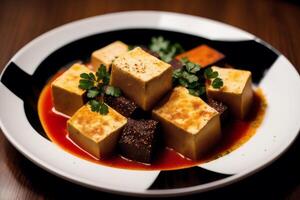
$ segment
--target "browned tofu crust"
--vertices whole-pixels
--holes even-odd
[[[88,69],[85,65],[78,64],[74,64],[67,70],[61,75],[53,81],[51,85],[53,101],[55,109],[60,112],[69,116],[71,116],[82,106],[86,103],[86,102],[85,94],[86,92],[78,87],[81,73],[91,73],[92,71]]]
[[[164,135],[164,139],[167,146],[172,148],[183,155],[194,160],[198,159],[211,149],[219,140],[221,136],[220,119],[219,113],[198,97],[193,96],[189,94],[187,89],[183,87],[176,87],[158,106],[153,109],[153,118],[161,123]]]
[[[106,157],[110,155],[115,151],[120,132],[128,120],[123,116],[110,107],[108,114],[102,115],[99,113],[91,111],[90,105],[86,104],[77,111],[67,122],[67,128],[69,133],[69,137],[81,147],[85,150],[98,158]]]
[[[169,64],[164,62],[142,50],[140,47],[136,47],[136,48],[124,54],[119,57],[113,62],[111,76],[111,84],[120,88],[125,95],[136,103],[140,107],[144,110],[150,110],[159,99],[167,92],[172,88],[172,68]]]

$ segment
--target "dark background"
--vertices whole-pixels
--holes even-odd
[[[140,1],[136,0],[128,1],[121,0],[117,1],[110,0],[104,1],[97,0],[41,1],[25,0],[27,1],[0,0],[0,72],[14,54],[24,45],[39,35],[57,26],[79,19],[111,12],[131,10],[158,10],[178,12],[201,16],[221,21],[243,29],[256,35],[272,45],[286,56],[300,73],[300,5],[299,1],[261,0],[228,0],[224,1],[218,0],[191,0],[187,1],[183,0]],[[37,167],[15,150],[4,137],[0,129],[0,199],[58,199],[81,198],[88,199],[94,197],[105,199],[111,198],[132,199],[127,197],[117,196],[84,188],[60,179]],[[252,176],[232,185],[209,192],[197,195],[182,197],[180,199],[285,199],[300,199],[300,141],[299,137],[286,153],[271,165]]]

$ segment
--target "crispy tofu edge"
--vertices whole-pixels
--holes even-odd
[[[155,90],[159,91],[157,93],[150,98],[145,99],[145,110],[149,110],[155,106],[161,98],[163,98],[172,88],[172,75],[173,71],[171,67],[165,70],[164,73],[160,74],[160,76],[157,76],[152,79],[148,82],[147,82],[145,86],[146,94],[151,94],[151,91]],[[151,101],[149,100],[152,99]]]
[[[83,93],[81,95],[72,92],[56,85],[51,84],[52,100],[55,110],[59,111],[60,112],[69,116],[71,116],[82,106],[86,103],[86,99],[85,96],[86,92],[84,90]]]
[[[191,158],[195,157],[194,152],[189,149],[195,149],[195,142],[190,143],[190,142],[186,144],[186,140],[187,141],[193,141],[194,135],[192,134],[186,133],[186,131],[175,125],[169,121],[159,115],[155,112],[152,112],[152,118],[160,122],[161,126],[163,130],[163,137],[165,142],[167,146],[173,149],[183,155],[187,157]],[[185,144],[183,144],[178,141],[184,141],[185,143]]]
[[[55,110],[64,114],[71,116],[82,106],[86,103],[87,99],[85,97],[86,91],[85,91],[81,89],[80,88],[81,92],[80,94],[74,92],[67,88],[65,88],[55,82],[66,72],[63,73],[63,74],[59,76],[51,83],[52,101],[54,105]],[[87,66],[77,63],[75,63],[66,71],[71,70],[74,66],[79,65],[89,70],[86,70],[92,72],[92,71],[87,68]]]
[[[252,104],[253,99],[252,78],[252,74],[249,70],[250,74],[250,75],[247,80],[245,85],[241,93],[230,92],[214,89],[210,89],[210,86],[206,85],[206,90],[208,98],[209,97],[225,103],[225,104],[229,106],[230,112],[234,114],[234,116],[238,118],[239,119],[244,119],[248,112]],[[243,109],[242,106],[245,100],[246,102],[246,110]],[[245,90],[249,88],[248,87],[252,88],[245,95]],[[237,109],[235,105],[238,104],[241,106]],[[247,96],[250,96],[248,101]]]
[[[247,70],[235,69],[234,68],[231,70],[236,70],[249,72],[250,74],[247,79],[246,84],[245,82],[245,86],[242,91],[242,92],[241,92],[237,94],[238,93],[233,92],[223,91],[221,92],[229,94],[234,94],[238,95],[238,94],[242,94],[246,86],[246,85],[250,78],[251,82],[252,83],[252,72]],[[210,85],[206,84],[206,90],[208,90],[213,91],[213,90],[217,91],[221,91],[222,89],[223,88],[217,89],[213,89]],[[212,66],[212,70],[214,67],[225,69],[231,69],[229,68],[225,68],[216,66]],[[251,83],[251,88],[252,86],[252,85]]]
[[[244,119],[247,115],[248,114],[253,102],[253,96],[254,94],[252,86],[252,80],[251,76],[250,76],[246,83],[245,87],[243,91],[242,100],[242,105],[246,104],[245,105],[244,109],[242,109],[242,115],[239,117],[242,119]],[[250,88],[250,90],[247,90],[247,88]],[[248,91],[245,91],[246,90]]]
[[[140,90],[140,85],[143,89],[144,93],[145,91],[146,83],[142,81],[136,77],[131,75],[131,74],[126,71],[122,70],[118,67],[113,64],[112,67],[110,84],[116,87],[119,87],[122,91],[125,96],[131,99],[139,106],[143,109],[145,108],[145,93],[141,96],[137,96],[136,93],[137,90]]]
[[[200,132],[203,132],[195,135],[196,140],[195,142],[196,144],[194,145],[198,146],[202,150],[195,153],[195,158],[192,159],[196,160],[201,159],[202,155],[203,156],[213,149],[215,146],[220,140],[222,136],[221,128],[220,115],[219,113],[218,115],[215,115],[203,128]]]
[[[146,82],[150,81],[156,77],[158,77],[166,71],[170,69],[173,70],[172,66],[170,65],[172,64],[167,63],[156,57],[143,50],[142,48],[138,47],[137,47],[132,50],[127,52],[127,53],[131,53],[130,52],[138,50],[143,52],[145,55],[150,57],[154,60],[158,61],[164,64],[166,67],[161,73],[151,77],[151,78],[147,80],[143,80],[141,81]],[[123,71],[131,75],[137,79],[141,80],[141,79],[133,74],[130,73],[126,71],[122,70]],[[113,63],[115,67],[120,68],[122,67],[119,67]]]
[[[218,113],[211,118],[198,133],[190,133],[170,121],[169,121],[159,115],[156,110],[165,104],[168,100],[172,92],[169,92],[156,106],[152,111],[152,118],[160,122],[163,129],[164,136],[167,146],[171,147],[183,155],[189,158],[194,160],[198,160],[203,155],[214,147],[212,146],[217,143],[221,137],[221,131],[220,114]],[[205,134],[199,132],[206,131],[210,128],[213,121],[216,121],[217,125],[217,131],[212,138],[208,143],[201,144],[198,138],[203,138],[203,134],[205,137]],[[185,139],[194,141],[185,145],[180,144],[176,145],[176,142],[185,140]],[[200,145],[205,146],[204,149],[197,153],[196,148]],[[166,139],[168,137],[175,139],[170,142]],[[172,129],[171,131],[167,131],[168,127]],[[174,135],[175,132],[180,133],[175,136]],[[192,149],[188,147],[192,147]],[[212,139],[217,138],[214,140]]]
[[[95,56],[98,52],[103,51],[103,49],[111,45],[114,45],[116,43],[120,43],[128,48],[128,47],[129,46],[121,41],[117,40],[103,47],[92,52],[91,57],[91,63],[93,71],[97,71],[98,67],[102,64],[104,64],[105,65],[107,70],[110,70],[110,67],[113,62],[114,61],[107,63],[109,62],[106,62],[102,61]]]
[[[164,94],[168,92],[172,87],[172,76],[173,70],[170,64],[167,63],[168,67],[159,74],[146,81],[144,81],[124,70],[122,70],[122,68],[118,66],[114,63],[112,64],[111,77],[110,84],[114,86],[119,87],[127,97],[131,99],[144,110],[150,110]],[[157,95],[155,95],[154,100],[149,103],[148,102],[146,98],[147,91],[149,90],[153,90],[153,86],[148,87],[152,83],[158,80],[162,79],[166,76],[168,80],[169,78],[169,84],[164,82],[166,82],[167,81],[163,81],[165,87],[161,87],[161,81],[158,85],[160,90]],[[140,89],[140,87],[136,87],[134,86],[138,86],[141,85],[144,90],[144,92],[143,97],[137,97],[135,91]],[[134,87],[129,90],[127,87],[129,84],[129,87]],[[120,79],[120,77],[126,77],[126,79]],[[149,56],[155,57],[149,54]],[[126,86],[123,84],[126,83]],[[122,74],[121,76],[118,74]],[[150,88],[152,89],[147,89]]]
[[[67,128],[69,136],[75,143],[89,153],[98,158],[103,158],[107,157],[113,153],[115,148],[116,148],[119,136],[122,130],[126,124],[127,123],[127,119],[123,116],[125,120],[123,124],[117,129],[111,133],[103,139],[102,140],[96,141],[90,138],[83,134],[69,122],[72,120],[70,118],[67,122]],[[114,112],[118,113],[119,114],[118,112],[114,110]],[[106,149],[105,146],[109,146]],[[113,110],[112,108],[109,109]]]
[[[99,148],[99,143],[91,139],[80,133],[80,131],[73,126],[68,119],[67,124],[67,128],[69,136],[77,145],[87,152],[98,158],[100,158],[100,151],[98,151],[100,147]]]
[[[185,130],[171,122],[162,117],[155,112],[152,112],[152,117],[160,122],[163,129],[164,140],[167,146],[173,149],[183,155],[193,160],[198,160],[212,149],[219,141],[221,137],[221,133],[220,114],[215,115],[199,132],[195,134],[189,133]],[[216,124],[216,131],[207,133],[210,129],[214,128],[214,121]],[[177,141],[184,141],[184,145],[180,142]]]

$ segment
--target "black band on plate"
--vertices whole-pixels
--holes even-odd
[[[223,174],[207,170],[200,167],[190,167],[192,168],[187,168],[183,169],[166,171],[161,171],[156,179],[152,185],[148,188],[149,190],[158,189],[171,189],[187,187],[196,186],[214,181],[216,181],[230,176],[232,175]]]
[[[2,77],[1,78],[1,82],[13,93],[21,99],[23,100],[25,113],[28,120],[35,130],[43,136],[48,139],[42,127],[39,119],[38,116],[37,104],[39,95],[41,90],[38,86],[38,84],[33,77],[25,72],[18,66],[14,63],[13,62],[9,63],[4,72]]]
[[[2,78],[1,76],[1,81],[7,88],[21,99],[24,100],[27,95],[28,97],[28,93],[32,93],[31,86],[33,85],[31,76],[25,72],[13,62],[10,62],[4,72]]]

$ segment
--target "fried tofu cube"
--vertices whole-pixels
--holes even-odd
[[[104,64],[106,67],[108,71],[111,65],[113,60],[122,54],[128,51],[128,46],[122,42],[120,41],[116,41],[100,49],[93,52],[91,58],[92,69],[95,71],[97,71],[97,70],[101,64]]]
[[[113,62],[111,76],[111,85],[115,86],[120,88],[124,94],[135,102],[139,106],[144,110],[150,110],[159,99],[167,92],[172,88],[172,69],[171,65],[162,61],[146,52],[139,47],[136,48],[120,56]]]
[[[214,109],[204,102],[201,98],[190,95],[187,89],[183,87],[176,87],[158,106],[153,109],[152,114],[154,119],[160,122],[163,130],[165,142],[167,146],[172,148],[186,157],[195,160],[199,159],[217,144],[221,136],[220,117],[219,113]]]
[[[81,73],[88,73],[93,72],[84,65],[78,64],[74,64],[66,71],[52,82],[51,86],[52,90],[52,94],[54,106],[55,109],[60,112],[69,116],[71,116],[81,107],[86,103],[85,95],[85,91],[79,88],[79,84],[80,76]]]
[[[194,48],[175,57],[178,59],[185,58],[185,57],[189,59],[189,61],[199,64],[202,67],[207,67],[217,63],[221,61],[225,56],[221,53],[214,49],[206,45],[201,45]]]
[[[229,108],[230,112],[236,116],[237,118],[242,119],[246,116],[251,106],[253,97],[251,73],[250,71],[242,70],[227,68],[223,68],[212,66],[213,71],[217,71],[219,73],[219,77],[223,80],[223,85],[220,89],[216,89],[209,85],[208,84],[206,88],[208,96],[214,99],[225,103]]]
[[[75,143],[88,152],[94,156],[98,158],[103,158],[107,157],[113,153],[116,147],[121,131],[123,127],[126,123],[127,119],[123,116],[110,107],[109,108],[109,112],[105,115],[101,115],[100,113],[91,111],[90,105],[86,104],[77,111],[67,122],[67,129],[70,137]]]

